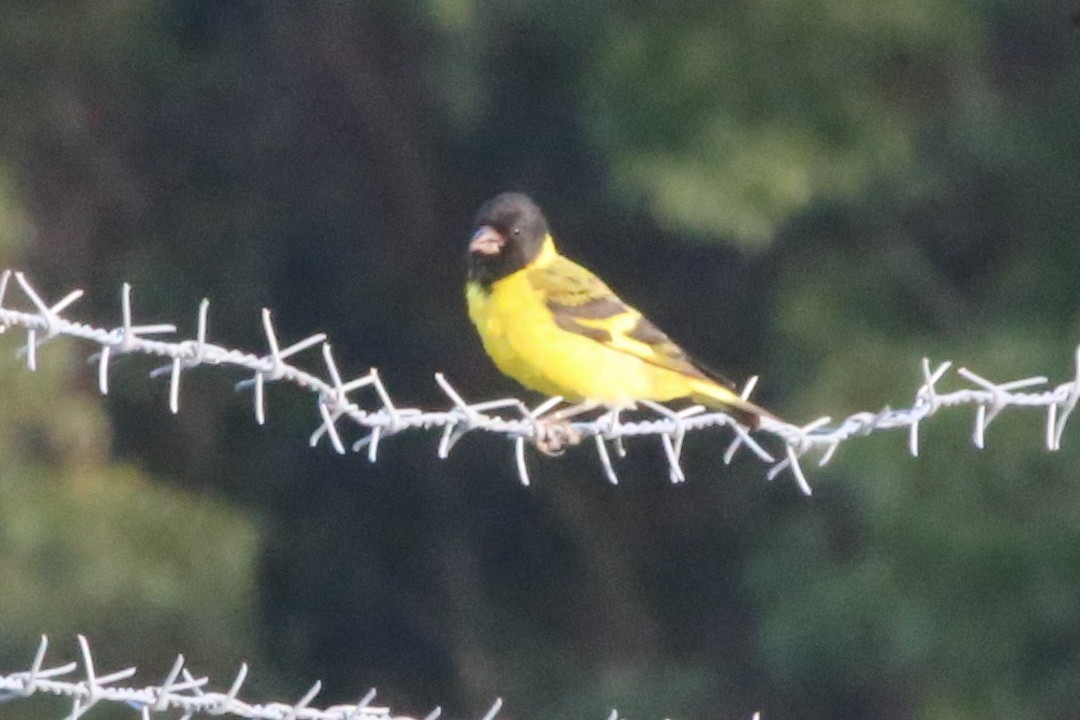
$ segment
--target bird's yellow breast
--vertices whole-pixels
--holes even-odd
[[[559,395],[571,402],[594,400],[610,404],[628,404],[641,399],[667,400],[688,394],[686,380],[677,374],[657,368],[635,357],[558,326],[543,294],[530,284],[527,270],[522,270],[498,280],[486,288],[477,283],[469,283],[466,288],[469,315],[477,329],[487,353],[501,371],[527,387],[551,396]]]
[[[550,377],[550,365],[559,362],[560,354],[551,344],[555,339],[553,331],[557,331],[550,313],[530,287],[523,271],[494,282],[488,289],[471,282],[467,287],[467,298],[470,317],[475,325],[488,355],[502,372],[528,387],[550,395],[565,395],[563,391]]]

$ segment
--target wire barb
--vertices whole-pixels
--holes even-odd
[[[987,426],[1007,407],[1036,407],[1046,409],[1044,440],[1048,450],[1059,450],[1067,422],[1080,401],[1080,346],[1076,352],[1073,378],[1051,389],[1033,390],[1048,381],[1043,376],[995,383],[964,367],[955,374],[971,386],[943,393],[939,388],[953,366],[949,361],[933,367],[927,358],[922,359],[921,382],[911,407],[856,413],[834,425],[825,417],[799,427],[766,416],[753,434],[724,412],[706,412],[700,405],[677,411],[654,402],[639,403],[655,416],[627,421],[614,409],[591,419],[565,411],[553,412],[562,400],[554,397],[531,409],[514,397],[469,404],[441,372],[434,379],[451,403],[450,409],[429,411],[399,407],[375,368],[345,382],[324,333],[318,333],[282,348],[269,309],[260,314],[268,352],[258,355],[208,342],[208,299],[200,302],[196,339],[167,342],[149,336],[177,331],[173,324],[134,325],[131,286],[121,288],[121,325],[108,331],[69,320],[61,314],[84,295],[78,289],[49,306],[21,272],[4,271],[0,276],[0,332],[16,326],[27,331],[26,345],[20,349],[30,370],[37,368],[37,347],[60,335],[87,340],[100,348],[90,359],[97,363],[99,392],[107,395],[110,364],[118,355],[144,354],[164,358],[167,362],[151,372],[152,378],[169,374],[168,405],[173,414],[179,411],[182,373],[203,366],[225,366],[244,371],[249,376],[236,384],[237,389],[253,387],[254,414],[259,425],[266,421],[265,388],[268,381],[292,385],[315,395],[319,424],[309,438],[314,447],[325,435],[334,451],[342,454],[350,447],[342,435],[346,421],[365,433],[351,444],[352,451],[366,450],[368,460],[376,463],[381,439],[408,430],[441,430],[436,455],[445,459],[463,435],[478,431],[499,435],[511,441],[518,475],[524,485],[530,484],[526,449],[530,443],[552,455],[590,438],[604,474],[610,482],[618,482],[608,443],[613,443],[620,458],[626,454],[625,441],[634,436],[657,435],[674,484],[687,480],[680,460],[686,436],[712,428],[727,428],[734,434],[722,458],[728,464],[739,450],[746,448],[769,467],[766,476],[771,479],[789,469],[798,487],[809,495],[810,487],[800,461],[810,451],[820,451],[819,467],[831,461],[841,444],[852,438],[891,429],[906,429],[908,450],[918,456],[920,424],[941,409],[969,404],[975,407],[974,445],[985,448]],[[321,346],[322,359],[328,379],[291,364],[289,359],[317,345]],[[11,276],[31,308],[19,311],[6,305]],[[745,400],[755,388],[758,378],[751,378],[740,394]],[[374,390],[362,404],[350,396],[367,388]]]

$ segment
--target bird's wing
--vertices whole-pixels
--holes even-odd
[[[692,359],[664,333],[638,311],[624,303],[606,284],[588,270],[570,260],[560,256],[544,267],[533,268],[528,271],[529,284],[543,297],[557,325],[564,330],[581,335],[611,348],[633,355],[648,363],[692,377],[706,378],[730,388],[735,387],[731,381],[703,367]]]

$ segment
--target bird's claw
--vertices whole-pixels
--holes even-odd
[[[542,418],[536,421],[534,434],[532,440],[533,444],[543,453],[550,456],[560,456],[565,452],[566,448],[580,444],[582,440],[582,434],[568,420],[559,418]]]

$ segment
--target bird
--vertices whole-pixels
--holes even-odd
[[[468,242],[466,296],[468,313],[487,354],[501,372],[527,388],[553,397],[557,395],[581,408],[633,408],[638,401],[666,402],[684,398],[723,412],[745,427],[756,430],[762,418],[777,419],[771,413],[738,395],[733,383],[694,360],[643,314],[620,299],[596,274],[559,253],[543,211],[525,193],[503,192],[479,207]]]

